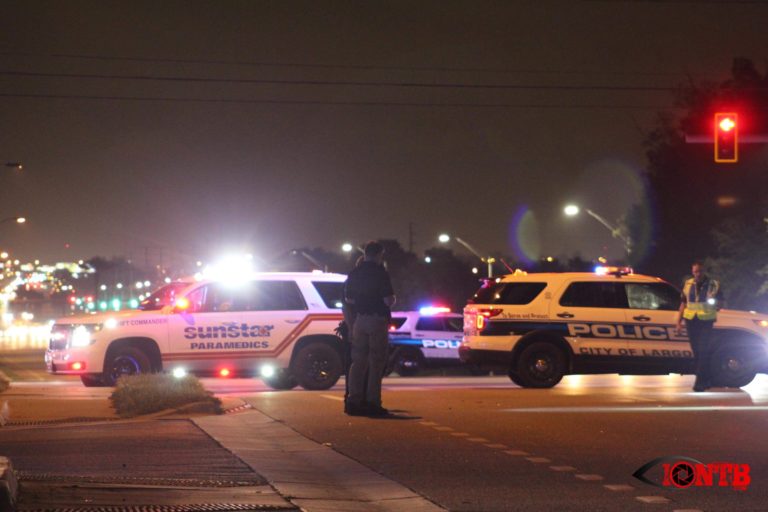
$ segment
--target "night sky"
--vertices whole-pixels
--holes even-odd
[[[659,112],[674,112],[671,89],[690,78],[718,82],[727,78],[734,57],[752,58],[762,71],[766,58],[768,4],[761,2],[610,1],[464,2],[436,1],[189,1],[0,1],[0,161],[23,161],[21,174],[3,166],[0,176],[0,219],[22,214],[30,219],[23,227],[8,222],[0,224],[0,247],[21,259],[55,261],[123,255],[137,260],[211,259],[228,250],[246,251],[266,260],[295,247],[337,248],[345,241],[360,243],[373,238],[397,238],[407,249],[411,224],[415,252],[434,246],[441,231],[458,235],[482,252],[501,251],[523,261],[549,256],[621,257],[622,244],[590,217],[565,218],[561,207],[574,201],[614,222],[645,192],[640,173],[645,164],[642,141]]]

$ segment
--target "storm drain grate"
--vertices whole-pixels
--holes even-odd
[[[20,420],[16,421],[12,420],[6,422],[4,426],[7,427],[28,426],[49,425],[53,425],[71,423],[87,423],[111,421],[114,421],[120,418],[103,417],[99,418],[95,417],[75,417],[73,418],[42,420]]]
[[[168,487],[208,487],[212,488],[229,487],[241,487],[263,485],[262,481],[255,479],[251,481],[237,480],[224,480],[177,478],[170,478],[103,476],[71,475],[62,475],[46,473],[38,473],[22,470],[15,470],[18,481],[63,482],[73,484],[84,483],[142,485]]]
[[[299,508],[271,505],[247,504],[227,504],[217,503],[215,504],[162,505],[111,506],[78,507],[66,508],[48,508],[23,510],[26,512],[137,512],[196,512],[261,511],[295,511]]]

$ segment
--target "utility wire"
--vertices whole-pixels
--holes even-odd
[[[623,105],[591,104],[549,104],[475,103],[437,102],[403,102],[381,101],[344,101],[308,100],[245,99],[188,97],[184,98],[180,97],[93,95],[61,94],[7,93],[0,93],[0,98],[59,99],[119,101],[144,101],[186,103],[256,104],[273,105],[304,105],[349,106],[397,107],[431,107],[466,108],[559,109],[606,109],[629,110],[657,110],[684,109],[676,106]]]
[[[448,83],[402,82],[343,81],[337,80],[298,80],[276,79],[249,79],[139,75],[35,72],[0,70],[0,76],[89,79],[112,80],[159,81],[174,82],[215,83],[278,85],[289,85],[379,87],[422,88],[491,89],[515,90],[592,91],[620,91],[671,92],[678,89],[673,87],[639,86],[583,85],[547,85],[494,84]]]
[[[682,73],[632,71],[626,72],[603,70],[599,71],[561,70],[492,68],[437,66],[394,66],[372,65],[318,64],[295,62],[265,61],[222,60],[210,59],[185,59],[119,56],[53,53],[49,54],[41,54],[25,52],[0,52],[0,56],[27,57],[131,62],[181,64],[228,65],[262,67],[304,68],[311,69],[344,69],[366,71],[442,72],[470,72],[477,73],[522,74],[598,75],[633,76],[651,76],[682,77]]]

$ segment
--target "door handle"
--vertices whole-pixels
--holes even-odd
[[[649,321],[652,319],[649,317],[644,315],[640,315],[638,316],[634,316],[633,319],[639,321]]]
[[[555,316],[557,316],[561,318],[572,318],[576,315],[566,312],[561,312],[563,313],[559,313]]]

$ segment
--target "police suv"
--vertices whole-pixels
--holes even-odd
[[[676,333],[675,327],[680,301],[680,291],[660,278],[632,274],[630,269],[600,269],[595,273],[518,273],[487,281],[476,293],[464,310],[464,336],[459,355],[466,362],[504,369],[513,382],[523,387],[544,388],[555,386],[565,374],[609,373],[644,374],[693,373],[693,354],[687,337]],[[713,333],[713,350],[710,361],[718,386],[741,387],[752,381],[757,372],[768,372],[768,316],[749,312],[721,309]]]
[[[191,373],[201,376],[244,377],[259,376],[274,389],[290,389],[300,384],[304,389],[328,389],[336,383],[343,371],[341,341],[333,332],[342,319],[341,305],[345,275],[323,273],[259,273],[239,281],[180,281],[171,283],[158,290],[142,303],[141,309],[61,318],[53,326],[45,360],[49,373],[79,375],[84,386],[112,386],[120,376],[165,371],[180,375]]]
[[[450,312],[450,308],[432,307],[424,307],[418,311],[392,312],[389,335],[390,349],[388,372],[393,371],[404,377],[415,375],[427,367],[435,367],[461,364],[458,351],[463,335],[463,315]]]

